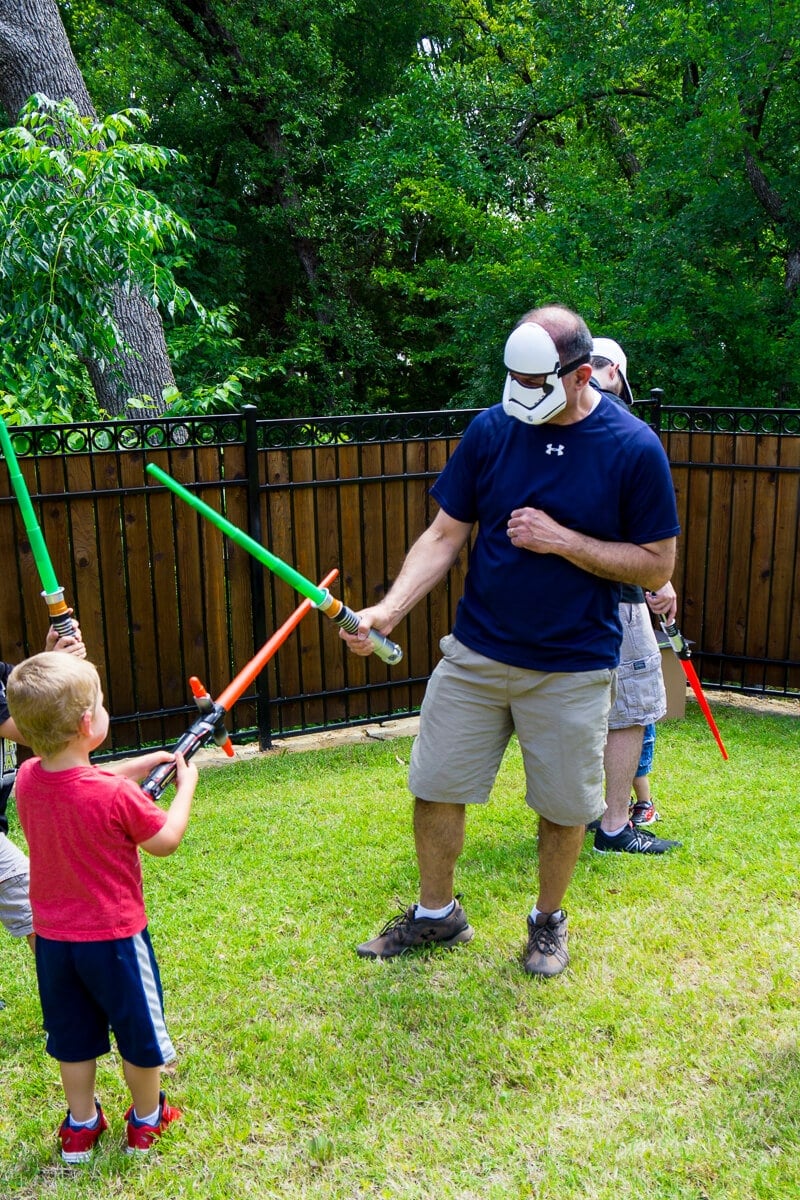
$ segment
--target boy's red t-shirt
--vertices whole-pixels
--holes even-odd
[[[30,898],[35,933],[54,940],[82,942],[131,937],[147,925],[138,845],[159,833],[168,816],[135,782],[96,767],[79,767],[59,772],[45,772],[39,758],[31,758],[19,767],[16,785],[17,812],[28,846],[30,861]]]

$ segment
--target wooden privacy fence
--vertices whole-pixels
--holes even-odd
[[[800,538],[800,415],[791,411],[708,410],[664,410],[663,439],[672,467],[682,529],[676,585],[679,591],[681,619],[687,633],[696,640],[696,654],[706,684],[759,693],[789,695],[800,691]]]
[[[332,590],[355,609],[378,600],[399,569],[406,550],[434,515],[429,489],[475,412],[463,411],[259,422],[249,409],[234,417],[142,420],[13,430],[14,443],[59,579],[76,611],[91,657],[100,671],[112,717],[111,752],[172,743],[195,716],[187,680],[196,674],[216,696],[300,601],[300,597],[144,472],[146,463],[153,462],[315,582],[336,566],[341,574]],[[800,694],[798,515],[800,511],[800,420],[793,412],[683,409],[647,404],[641,413],[660,427],[673,470],[683,531],[676,574],[682,630],[695,644],[695,663],[706,685],[779,695]],[[444,634],[450,629],[463,582],[466,552],[443,583],[393,632],[406,657],[393,668],[347,654],[332,624],[312,610],[236,707],[228,722],[235,741],[274,736],[415,714]],[[14,661],[42,647],[48,622],[33,559],[6,474],[0,486],[2,657]]]

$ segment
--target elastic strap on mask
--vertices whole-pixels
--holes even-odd
[[[558,369],[558,377],[561,378],[571,373],[580,366],[589,363],[591,356],[589,352],[582,356],[571,361]]]

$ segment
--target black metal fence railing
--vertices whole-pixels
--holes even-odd
[[[292,590],[147,475],[144,466],[153,461],[314,582],[336,566],[341,574],[332,590],[354,609],[376,602],[396,575],[406,551],[433,516],[428,490],[477,411],[465,410],[264,421],[248,407],[240,414],[203,418],[148,418],[81,425],[11,429],[14,444],[58,575],[78,616],[91,656],[100,669],[113,718],[111,753],[174,741],[194,715],[186,679],[197,674],[216,696],[301,599]],[[800,582],[800,414],[792,410],[697,409],[663,405],[657,394],[635,408],[658,431],[671,460],[682,526],[676,582],[681,628],[694,644],[695,661],[705,685],[784,696],[800,695],[800,624],[796,619]],[[415,714],[461,593],[467,555],[392,635],[405,650],[404,661],[393,668],[345,654],[332,625],[312,611],[237,705],[228,720],[234,740],[261,740]],[[9,568],[0,575],[2,656],[12,662],[42,647],[47,619],[30,550],[14,499],[6,487],[0,497],[0,555]]]

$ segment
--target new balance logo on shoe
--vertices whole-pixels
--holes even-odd
[[[595,833],[594,850],[601,853],[617,852],[647,854],[663,854],[682,845],[679,841],[659,838],[644,829],[635,828],[630,822],[620,833],[612,837],[607,834],[599,827]]]

